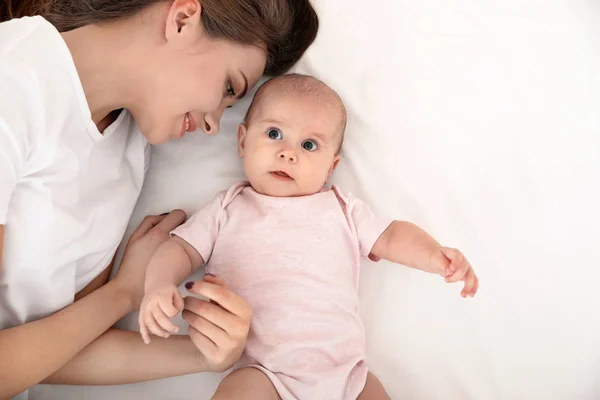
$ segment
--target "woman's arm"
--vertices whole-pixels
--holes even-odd
[[[168,339],[156,338],[148,345],[144,344],[138,332],[115,329],[110,329],[83,350],[74,358],[58,371],[46,379],[43,383],[54,384],[103,385],[125,384],[207,371],[209,369],[198,349],[188,336],[174,335]]]
[[[152,251],[169,238],[169,233],[186,218],[180,210],[164,218],[158,217],[147,218],[132,236],[119,270],[114,280],[66,308],[46,318],[0,332],[0,398],[9,398],[40,382],[68,384],[101,384],[133,382],[203,371],[224,371],[238,360],[243,350],[249,329],[252,312],[247,303],[228,289],[220,278],[207,276],[201,281],[196,281],[189,291],[204,297],[207,301],[192,297],[187,297],[183,318],[189,325],[189,337],[173,336],[166,341],[158,338],[150,345],[145,345],[137,332],[111,330],[105,333],[118,319],[139,306],[143,294],[144,274]]]
[[[124,384],[206,371],[218,372],[225,371],[237,361],[243,351],[251,320],[251,310],[243,300],[227,289],[222,278],[207,275],[202,281],[195,281],[189,292],[206,297],[210,302],[192,296],[185,299],[186,307],[183,313],[184,320],[190,324],[189,331],[190,336],[172,335],[168,339],[154,338],[150,344],[144,344],[138,332],[111,329],[87,347],[57,372],[46,379],[43,383],[54,384],[103,385]],[[212,335],[216,331],[222,335]]]
[[[41,381],[56,371],[121,318],[134,308],[131,297],[113,281],[75,303],[48,317],[22,325],[0,331],[0,398],[10,398]]]
[[[78,292],[75,296],[75,302],[81,299],[103,286],[108,282],[115,262],[116,254],[115,255],[109,264],[102,273],[92,280],[88,285]]]
[[[78,353],[106,331],[123,316],[137,308],[143,294],[143,281],[146,267],[153,250],[164,241],[168,239],[168,232],[185,220],[185,214],[179,210],[164,217],[147,217],[132,236],[120,269],[114,280],[78,301],[48,317],[22,325],[0,331],[0,398],[9,398],[40,382],[57,371],[68,362]]]

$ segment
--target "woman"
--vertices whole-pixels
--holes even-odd
[[[126,383],[202,371],[225,370],[239,358],[248,332],[251,311],[245,302],[225,287],[219,278],[209,277],[195,283],[190,292],[208,297],[212,303],[188,296],[183,317],[190,324],[189,335],[155,340],[145,346],[137,333],[110,328],[117,320],[138,308],[143,292],[143,276],[151,253],[186,216],[180,211],[146,218],[131,238],[116,277],[107,283],[112,261],[141,189],[148,160],[148,144],[159,144],[199,129],[210,135],[217,133],[222,111],[244,96],[263,74],[276,75],[284,72],[297,61],[316,36],[318,20],[308,0],[15,0],[2,2],[1,19],[37,14],[43,15],[0,22],[0,295],[0,398],[12,397],[40,382],[68,384],[105,384]]]

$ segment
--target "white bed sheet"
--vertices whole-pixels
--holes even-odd
[[[448,285],[435,277],[383,262],[364,264],[361,281],[362,314],[368,331],[369,367],[379,376],[394,399],[478,399],[486,400],[531,399],[600,399],[600,252],[596,250],[600,235],[600,28],[600,5],[597,1],[489,0],[369,0],[330,0],[316,2],[323,26],[317,41],[295,70],[315,74],[336,89],[348,105],[349,122],[343,160],[332,181],[370,201],[376,211],[412,221],[425,228],[446,245],[459,247],[467,255],[480,277],[481,289],[474,299],[462,300],[459,285]],[[132,232],[144,215],[181,207],[191,213],[219,191],[243,176],[235,149],[235,128],[250,99],[226,114],[222,133],[212,139],[199,134],[154,149],[152,166],[128,233]],[[32,392],[33,399],[208,399],[217,385],[212,374],[200,374],[120,387],[36,387]],[[123,327],[137,330],[135,314],[120,322]]]

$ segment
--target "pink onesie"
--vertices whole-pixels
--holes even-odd
[[[244,355],[229,372],[244,367],[257,367],[270,378],[283,400],[354,400],[362,392],[368,370],[365,364],[365,334],[359,314],[358,284],[360,258],[368,256],[375,242],[392,221],[376,218],[366,203],[350,195],[344,195],[336,186],[313,195],[301,197],[270,197],[258,193],[246,182],[242,182],[220,193],[207,205],[196,213],[184,224],[172,232],[192,245],[207,263],[207,272],[223,276],[228,287],[248,302],[254,312]]]

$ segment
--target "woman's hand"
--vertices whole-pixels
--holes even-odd
[[[147,216],[133,234],[129,240],[122,260],[118,271],[114,279],[115,283],[119,284],[123,292],[127,295],[131,302],[131,306],[132,310],[138,310],[144,295],[144,287],[145,273],[148,265],[153,254],[161,244],[169,239],[169,233],[174,229],[185,221],[186,215],[182,210],[175,210],[168,214],[159,216]]]
[[[207,274],[202,281],[187,282],[186,287],[189,292],[200,295],[211,300],[207,301],[194,297],[185,297],[185,308],[182,314],[183,318],[189,325],[188,334],[202,355],[203,361],[211,371],[220,372],[225,371],[238,361],[244,349],[249,330],[252,313],[250,306],[242,299],[225,286],[224,279]]]

